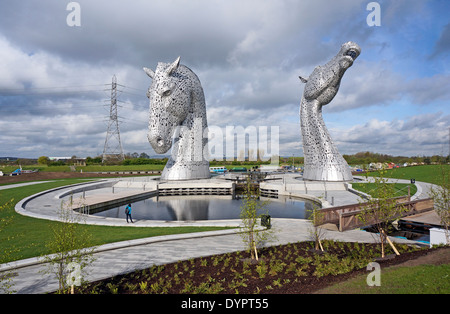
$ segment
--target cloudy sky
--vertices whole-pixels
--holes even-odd
[[[223,128],[230,126],[278,126],[280,134],[280,156],[303,156],[299,123],[299,105],[304,88],[297,76],[308,76],[316,66],[326,63],[337,53],[344,42],[353,41],[361,46],[363,52],[344,76],[337,96],[323,111],[324,120],[341,154],[369,151],[386,154],[413,156],[448,154],[449,144],[450,108],[450,0],[395,0],[378,1],[381,11],[381,26],[369,26],[367,22],[369,0],[146,0],[79,0],[81,26],[69,26],[67,22],[69,0],[1,0],[0,5],[0,156],[32,157],[47,156],[96,156],[103,152],[109,112],[109,90],[112,76],[117,75],[120,127],[124,152],[155,154],[146,138],[148,119],[148,100],[145,93],[151,82],[142,70],[143,66],[155,69],[158,62],[172,62],[178,57],[199,76],[204,89],[207,105],[208,125]]]

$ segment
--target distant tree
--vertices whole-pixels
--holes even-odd
[[[47,165],[48,165],[50,161],[49,159],[50,158],[46,156],[42,156],[38,158],[38,164]]]
[[[102,162],[102,158],[103,157],[99,156],[94,158],[90,157],[87,157],[86,159],[86,163],[87,165],[94,164],[101,164]]]

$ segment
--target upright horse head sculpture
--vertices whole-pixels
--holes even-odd
[[[308,79],[300,77],[301,82],[306,83],[300,107],[301,132],[303,140],[304,160],[304,169],[303,178],[307,180],[330,181],[350,181],[353,179],[352,174],[345,159],[342,157],[333,143],[322,117],[322,107],[330,103],[338,92],[341,80],[346,70],[351,67],[355,59],[359,56],[361,49],[356,43],[350,42],[343,44],[338,54],[325,65],[316,67]]]
[[[144,71],[153,79],[146,96],[150,99],[150,111],[148,139],[155,152],[159,154],[165,153],[172,147],[172,153],[161,175],[161,180],[182,180],[210,178],[209,162],[204,153],[208,152],[207,139],[203,135],[207,125],[206,110],[204,94],[200,81],[193,71],[184,65],[180,65],[180,57],[172,63],[158,63],[155,71],[144,67]]]

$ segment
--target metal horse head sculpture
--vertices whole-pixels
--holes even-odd
[[[303,178],[308,180],[329,181],[351,181],[353,177],[346,161],[340,154],[333,143],[322,117],[322,107],[330,103],[337,93],[343,76],[346,70],[351,67],[355,59],[359,56],[361,49],[356,43],[350,42],[343,44],[338,54],[325,65],[316,67],[308,79],[300,77],[301,82],[306,83],[300,107],[301,132],[303,140],[304,160],[304,169]]]
[[[204,131],[207,127],[206,108],[204,94],[200,81],[193,71],[184,65],[180,65],[179,57],[172,63],[158,63],[155,71],[147,68],[143,68],[152,81],[147,93],[150,103],[150,111],[148,139],[155,152],[159,154],[164,154],[172,148],[172,153],[161,175],[161,180],[181,180],[210,178],[209,161],[203,152],[208,152],[207,140],[204,136]]]

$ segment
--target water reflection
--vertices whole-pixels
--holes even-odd
[[[187,196],[165,196],[155,197],[132,203],[132,219],[143,220],[185,221],[196,220],[212,220],[239,219],[241,210],[242,199],[235,199],[231,196],[195,195],[189,195]],[[307,217],[306,210],[311,210],[313,205],[310,201],[295,198],[283,197],[275,199],[270,198],[270,203],[265,207],[273,218],[295,218],[304,219]],[[125,219],[124,206],[106,210],[95,214],[99,216]],[[261,197],[262,201],[269,199]]]
[[[208,214],[209,204],[210,200],[206,198],[196,199],[198,198],[191,198],[187,199],[186,197],[178,196],[167,196],[165,197],[160,197],[159,200],[163,206],[166,206],[169,214],[174,221],[199,220],[208,220]]]

